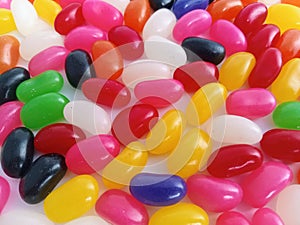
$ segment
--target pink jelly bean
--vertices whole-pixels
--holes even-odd
[[[81,4],[86,0],[59,0],[59,3],[63,8],[67,6],[72,3],[81,3]]]
[[[268,90],[261,88],[251,88],[245,89],[237,90],[233,92],[227,97],[226,102],[226,110],[228,114],[231,114],[245,117],[250,119],[254,119],[266,116],[272,112],[276,106],[276,101],[274,96]]]
[[[31,76],[35,76],[45,71],[50,70],[54,70],[59,71],[64,69],[65,61],[66,58],[69,53],[69,50],[61,46],[52,46],[42,51],[33,57],[30,61],[28,66]]]
[[[10,194],[10,186],[7,180],[4,178],[0,176],[0,213],[1,213],[7,202]]]
[[[236,207],[242,200],[243,194],[241,187],[236,183],[232,181],[213,177],[200,174],[196,174],[188,178],[187,182],[188,196],[192,202],[203,208],[205,210],[213,212],[222,212],[230,210]]]
[[[246,217],[242,214],[238,212],[232,211],[228,211],[230,212],[225,212],[223,213],[217,218],[216,225],[250,225],[250,223]],[[266,223],[265,225],[267,225]]]
[[[226,20],[221,19],[216,21],[212,24],[210,31],[210,35],[211,39],[221,44],[225,47],[226,51],[226,55],[229,56],[233,54],[233,53],[245,51],[247,48],[247,42],[245,36],[241,30],[231,22]]]
[[[195,9],[197,10],[193,10],[186,14],[177,21],[173,30],[173,36],[176,41],[181,42],[187,37],[198,36],[206,32],[211,25],[212,21],[211,15],[205,10],[199,9]]]
[[[144,81],[137,84],[134,89],[135,96],[143,103],[153,105],[154,107],[161,108],[166,107],[173,103],[177,102],[183,95],[184,91],[183,85],[178,81],[173,79],[162,79],[158,80],[154,80]]]
[[[108,31],[112,28],[123,24],[123,16],[121,12],[113,6],[110,4],[103,1],[95,0],[87,0],[82,4],[82,9],[83,15],[87,22],[88,23],[95,26],[100,28],[101,30]]]
[[[64,43],[66,48],[71,51],[74,50],[78,49],[82,49],[88,52],[91,52],[92,47],[95,42],[99,40],[107,40],[107,36],[106,32],[103,31],[96,27],[89,25],[85,26],[81,26],[74,29],[66,36]]]
[[[257,208],[262,207],[266,204],[276,195],[288,185],[291,183],[293,176],[292,172],[289,167],[284,164],[280,162],[267,162],[261,166],[261,167],[254,171],[244,178],[244,180],[241,185],[243,189],[244,193],[244,201],[253,207]]]
[[[66,155],[66,163],[69,170],[76,174],[89,174],[94,173],[102,169],[115,157],[119,154],[120,150],[120,146],[117,140],[113,136],[109,135],[97,135],[83,140],[77,143],[71,147],[68,151]]]
[[[149,217],[146,209],[144,205],[138,201],[132,196],[124,191],[115,189],[106,191],[103,195],[101,195],[97,202],[95,207],[96,211],[102,218],[115,225],[148,225]]]
[[[0,119],[1,117],[0,124],[0,145],[2,145],[5,139],[10,132],[14,129],[23,125],[22,124],[20,117],[20,112],[23,105],[24,104],[18,101],[12,101],[4,104],[0,106]]]
[[[254,214],[252,220],[252,225],[284,225],[283,221],[281,219],[277,213],[272,210],[268,208],[260,208],[262,209],[258,209]]]
[[[11,0],[0,0],[0,8],[10,9]]]

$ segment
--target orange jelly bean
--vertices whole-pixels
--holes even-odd
[[[298,0],[281,0],[281,3],[286,4],[294,5],[295,6],[300,7],[300,1]]]
[[[20,56],[19,52],[19,48],[20,44],[18,40],[14,37],[10,35],[5,35],[0,37],[0,73],[2,73],[9,69],[10,69],[16,66],[18,62]]]
[[[257,0],[241,0],[242,4],[245,6],[249,5],[250,4],[258,2]]]

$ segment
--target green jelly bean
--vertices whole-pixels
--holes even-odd
[[[63,114],[63,110],[65,106],[69,101],[66,97],[61,94],[57,93],[48,93],[34,98],[24,105],[21,111],[21,119],[23,123],[26,127],[34,130],[39,129],[45,126],[59,121],[64,118]]]
[[[273,112],[273,120],[276,126],[282,128],[295,129],[300,130],[300,102],[296,101],[289,101],[291,102],[286,102],[279,104]]]
[[[42,73],[37,76],[27,80],[23,82],[17,87],[16,94],[19,100],[26,103],[27,102],[36,97],[47,93],[54,92],[58,92],[62,89],[64,82],[64,80],[60,73],[56,71],[52,70],[49,70]]]

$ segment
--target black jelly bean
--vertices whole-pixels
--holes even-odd
[[[64,176],[67,170],[67,166],[66,166],[64,157],[62,155],[54,153],[49,154],[41,156],[35,160],[27,174],[22,178],[19,184],[19,192],[22,199],[27,203],[31,204],[35,204],[40,202],[44,200],[51,192],[59,182]]]
[[[166,8],[171,9],[173,5],[174,1],[175,0],[149,0],[150,5],[153,10],[155,11],[162,8]]]
[[[34,152],[34,136],[32,132],[28,129],[24,127],[20,127],[15,129],[9,134],[5,140],[2,148],[1,159],[1,165],[3,170],[7,176],[14,178],[21,178],[27,173],[30,168],[32,164]]]

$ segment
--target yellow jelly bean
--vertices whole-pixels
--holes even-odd
[[[148,153],[145,148],[144,144],[137,142],[132,142],[127,146],[126,146],[124,150],[105,167],[102,172],[102,178],[105,186],[109,188],[122,188],[126,185],[129,185],[130,181],[134,176],[142,171],[147,163],[148,159]]]
[[[192,97],[186,109],[186,114],[188,123],[192,125],[197,126],[203,123],[209,119],[216,111],[224,105],[225,100],[227,96],[227,91],[225,87],[221,84],[219,83],[210,83],[205,85],[196,92]]]
[[[56,17],[58,14],[62,9],[60,5],[54,1],[52,0],[35,0],[33,3],[33,5],[37,12],[39,16],[40,17],[52,26],[54,26],[54,22]]]
[[[150,153],[158,155],[167,153],[175,149],[180,139],[182,133],[186,124],[186,120],[183,113],[179,110],[171,109],[165,113],[162,117],[154,126],[150,131],[146,138],[146,147],[150,152]]]
[[[207,213],[201,208],[193,204],[189,203],[185,203],[181,202],[174,205],[165,207],[160,209],[154,213],[150,219],[149,224],[150,225],[209,225],[209,219]]]
[[[54,222],[59,223],[63,223],[72,220],[81,216],[93,208],[97,200],[98,196],[99,189],[97,181],[92,176],[88,175],[81,175],[71,179],[55,190],[48,195],[44,202],[44,210],[47,217]]]
[[[226,90],[231,90],[238,89],[243,86],[245,82],[248,78],[250,74],[256,63],[256,60],[254,55],[250,53],[246,52],[239,52],[234,54],[233,54],[225,60],[220,69],[219,74],[219,81],[228,89]]]
[[[280,29],[281,33],[284,33],[286,30],[294,28],[295,29],[300,29],[300,22],[299,24],[300,18],[300,8],[296,6],[288,4],[274,4],[268,8],[268,13],[267,17],[265,21],[266,24],[273,24],[277,25]]]
[[[200,167],[204,166],[206,164],[212,148],[210,139],[209,135],[205,132],[198,128],[193,128],[184,135],[180,142],[178,146],[170,155],[167,160],[168,171],[172,174],[176,174],[182,177],[182,178],[186,178],[194,174],[198,171]]]
[[[17,30],[16,25],[14,21],[13,16],[10,10],[2,8],[0,8],[0,35],[3,34],[5,34],[12,31]]]
[[[272,83],[271,87],[271,91],[275,97],[279,102],[283,102],[297,100],[300,95],[300,59],[298,58],[294,58],[286,63],[282,68],[282,69],[275,81]]]

